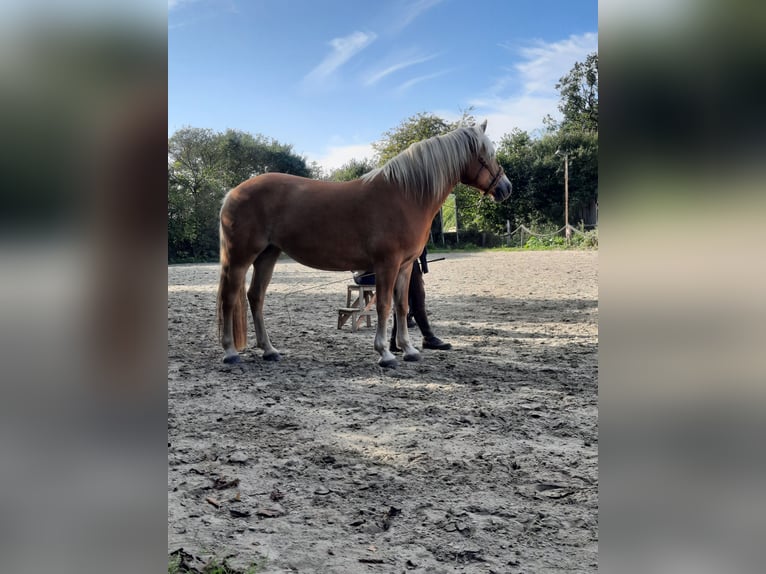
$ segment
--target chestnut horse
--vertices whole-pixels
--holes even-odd
[[[422,251],[428,238],[432,220],[455,185],[460,182],[476,188],[496,201],[505,200],[511,193],[511,183],[496,159],[493,145],[485,133],[486,121],[480,127],[461,127],[449,133],[415,143],[381,167],[351,182],[318,181],[280,173],[268,173],[247,180],[227,193],[220,214],[221,273],[218,294],[218,322],[225,363],[239,362],[238,350],[245,348],[247,325],[245,299],[249,302],[255,326],[256,342],[266,360],[280,360],[280,355],[270,342],[263,319],[264,296],[278,258],[283,251],[297,262],[314,268],[331,271],[374,271],[376,278],[377,327],[374,343],[381,367],[397,367],[397,362],[387,345],[386,329],[393,296],[397,321],[397,346],[402,349],[404,361],[419,361],[420,353],[410,342],[406,319],[409,285],[412,263]],[[245,295],[245,275],[250,264],[253,268],[252,282]]]

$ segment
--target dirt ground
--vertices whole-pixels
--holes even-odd
[[[250,347],[239,365],[224,365],[214,320],[218,269],[215,264],[168,267],[168,549],[193,571],[212,557],[237,569],[271,573],[461,572],[498,573],[596,572],[598,548],[597,251],[449,253],[425,275],[428,311],[436,334],[454,345],[451,351],[423,350],[423,360],[383,371],[373,348],[374,328],[337,329],[337,308],[345,305],[345,289],[351,274],[315,271],[286,259],[278,263],[267,297],[265,315],[271,339],[284,358],[278,363],[266,362]],[[421,339],[416,328],[410,335],[419,349]],[[255,341],[249,316],[249,345]]]

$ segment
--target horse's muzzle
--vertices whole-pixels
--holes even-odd
[[[504,175],[492,191],[492,196],[495,201],[500,202],[504,201],[511,195],[512,189],[512,185],[509,179]]]

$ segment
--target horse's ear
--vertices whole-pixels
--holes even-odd
[[[479,127],[481,128],[482,132],[486,132],[487,122],[486,118],[480,125]]]

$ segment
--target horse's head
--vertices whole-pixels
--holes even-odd
[[[494,147],[485,133],[487,122],[486,120],[475,130],[480,131],[479,144],[476,155],[472,160],[463,174],[462,183],[469,185],[490,196],[494,201],[501,202],[510,197],[512,186],[501,165],[497,162]]]

